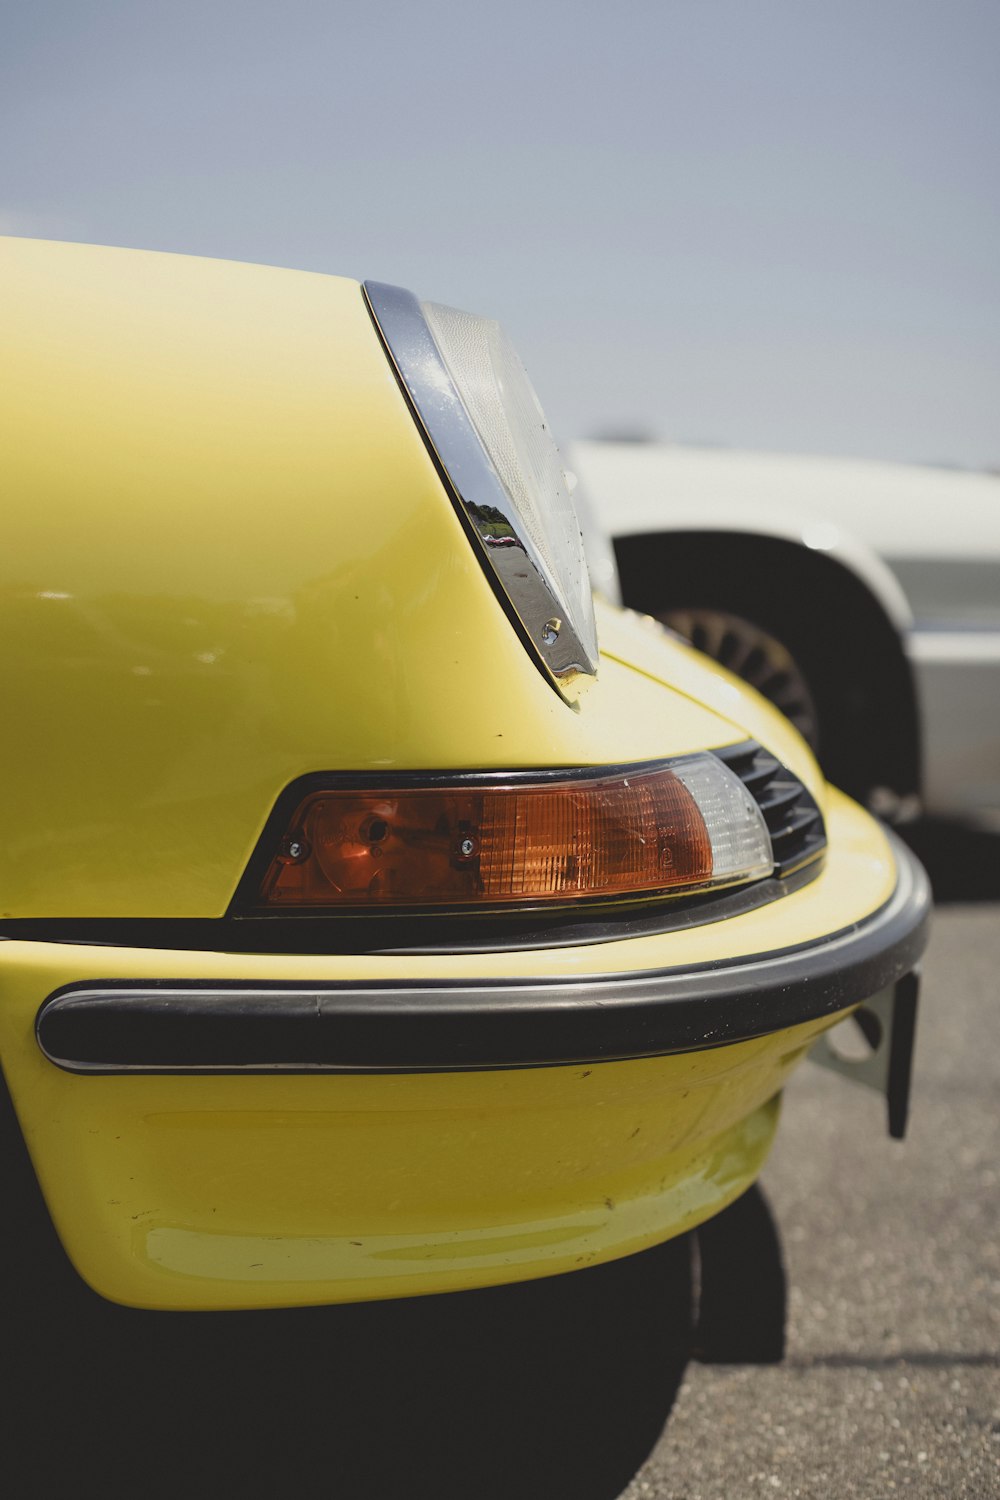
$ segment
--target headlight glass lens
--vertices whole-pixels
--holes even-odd
[[[446,477],[463,520],[477,538],[485,566],[517,624],[537,654],[541,666],[562,689],[577,675],[596,673],[598,655],[592,596],[580,528],[565,468],[534,389],[513,347],[496,322],[435,304],[420,304],[408,291],[366,281],[364,288],[372,315],[429,444]]]
[[[536,393],[515,348],[498,323],[435,304],[425,303],[422,310],[486,451],[541,562],[579,632],[597,648],[593,604],[580,527],[560,453]]]

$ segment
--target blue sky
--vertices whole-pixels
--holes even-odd
[[[561,436],[639,429],[671,439],[1000,467],[1000,5],[993,0],[664,0],[660,3],[452,3],[188,3],[35,0],[3,8],[0,33],[0,228],[7,232],[226,256],[397,281],[424,296],[499,316],[516,340]]]

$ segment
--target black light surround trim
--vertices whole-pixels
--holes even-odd
[[[6,939],[56,944],[251,954],[420,956],[533,951],[564,947],[583,947],[686,930],[741,916],[795,893],[819,874],[822,862],[814,861],[782,879],[771,878],[703,893],[611,907],[600,902],[549,912],[466,914],[400,915],[366,912],[328,916],[290,917],[16,919],[0,924],[0,942]]]
[[[449,936],[456,937],[459,950],[468,946],[466,934],[476,932],[475,948],[506,947],[502,934],[514,916],[514,929],[522,928],[514,946],[537,946],[529,925],[521,925],[544,913],[543,925],[565,923],[565,936],[543,935],[538,945],[572,941],[572,929],[597,922],[597,941],[605,941],[619,922],[624,928],[632,917],[645,912],[659,926],[658,912],[693,902],[714,906],[730,890],[747,890],[758,884],[768,893],[752,900],[755,906],[788,894],[790,887],[781,879],[766,878],[787,875],[808,864],[811,874],[818,873],[826,840],[820,811],[796,776],[753,741],[701,752],[721,762],[742,781],[759,809],[774,848],[775,822],[758,790],[760,779],[746,773],[765,767],[769,776],[779,773],[782,787],[790,787],[812,807],[821,835],[815,845],[756,877],[737,879],[713,889],[694,887],[655,893],[596,895],[546,904],[526,900],[514,911],[510,905],[398,907],[332,909],[308,907],[269,908],[261,903],[262,881],[290,828],[293,813],[307,797],[341,789],[347,791],[431,790],[437,787],[523,786],[535,790],[554,783],[590,780],[596,776],[628,778],[669,765],[671,759],[610,765],[455,771],[359,772],[334,771],[311,773],[288,785],[279,795],[233,897],[226,918],[244,921],[307,923],[329,922],[359,931],[358,922],[377,923],[389,933],[392,921],[427,918],[424,933],[428,947],[450,952]],[[483,942],[485,923],[496,922],[497,940]],[[415,952],[424,945],[404,944]]]
[[[768,828],[775,863],[774,874],[778,879],[785,879],[820,860],[828,846],[824,821],[818,805],[798,777],[755,741],[748,742],[719,749],[712,752],[739,777],[758,805]]]
[[[598,659],[596,628],[579,523],[567,492],[552,496],[553,508],[543,516],[543,540],[501,477],[418,299],[405,289],[367,280],[362,288],[370,314],[434,460],[501,602],[547,678],[567,697],[574,677],[596,675]],[[521,404],[541,441],[557,452],[525,376]],[[496,406],[497,432],[514,433],[498,396]],[[559,578],[544,552],[558,553]],[[442,315],[465,317],[448,309],[430,309]]]

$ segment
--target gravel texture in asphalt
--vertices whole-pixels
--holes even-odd
[[[840,1497],[991,1497],[1000,1491],[1000,905],[939,907],[924,973],[910,1129],[904,1144],[888,1140],[880,1098],[812,1066],[800,1070],[787,1092],[781,1129],[763,1184],[783,1241],[789,1295],[786,1360],[773,1367],[689,1365],[662,1438],[620,1500],[725,1500],[753,1494],[836,1500]]]

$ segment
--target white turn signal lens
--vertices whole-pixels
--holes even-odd
[[[674,773],[690,792],[705,823],[712,844],[712,884],[720,884],[759,878],[770,874],[773,868],[773,857],[769,832],[761,809],[738,776],[712,754],[701,754],[671,762]]]

